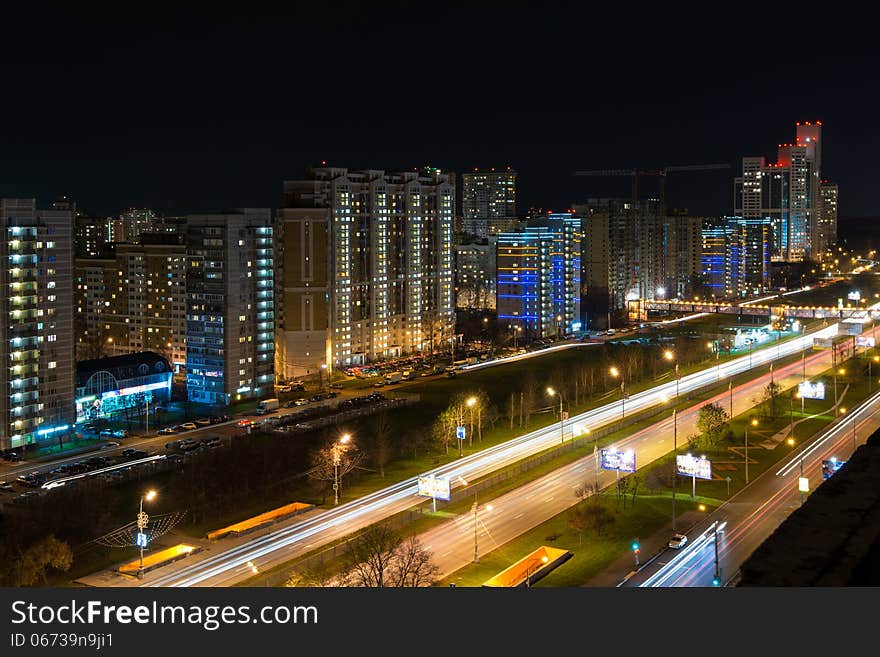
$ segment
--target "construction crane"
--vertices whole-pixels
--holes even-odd
[[[668,173],[679,173],[725,169],[731,168],[729,164],[714,164],[670,166],[659,169],[620,169],[598,170],[587,170],[575,171],[574,176],[594,176],[598,177],[611,176],[631,176],[632,180],[631,186],[632,204],[633,210],[638,202],[638,177],[643,176],[652,176],[658,178],[658,189],[661,213],[665,213],[665,179]]]

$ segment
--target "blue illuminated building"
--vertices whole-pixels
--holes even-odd
[[[156,404],[170,401],[173,374],[171,365],[166,358],[154,352],[148,351],[78,362],[76,366],[76,409],[78,421],[102,417],[106,418],[145,414],[147,404]]]
[[[735,217],[711,218],[704,221],[702,232],[702,249],[701,270],[703,285],[716,298],[737,298],[764,291],[770,287],[771,234],[772,228],[771,217],[747,218]]]

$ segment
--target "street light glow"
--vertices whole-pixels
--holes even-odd
[[[466,402],[466,406],[470,407],[474,406],[477,402],[477,398],[472,396],[473,397],[468,398]]]
[[[351,439],[351,435],[347,433],[345,434],[344,434],[340,437],[339,442],[343,444],[347,444]]]
[[[674,353],[670,350],[666,350],[663,355],[666,360],[670,360],[670,361],[674,359]]]
[[[617,367],[613,366],[609,369],[610,376],[614,377],[618,377],[619,375],[619,371]]]
[[[155,499],[158,493],[154,490],[150,490],[145,494],[144,499],[147,501],[151,501]]]
[[[546,391],[548,395],[553,396],[557,393],[553,387],[547,387]]]

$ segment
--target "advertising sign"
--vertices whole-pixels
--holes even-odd
[[[833,457],[831,459],[822,461],[822,477],[824,481],[834,475],[846,461],[841,461]]]
[[[708,480],[712,480],[711,467],[711,462],[703,457],[695,457],[689,454],[677,455],[676,460],[678,474]]]
[[[418,496],[431,497],[437,499],[450,500],[450,479],[447,477],[423,476],[418,478]]]
[[[861,295],[859,291],[848,292],[847,297],[849,300],[858,301],[861,299]]]
[[[856,347],[871,348],[875,347],[875,340],[873,337],[863,336],[857,336],[856,339]]]
[[[809,479],[806,477],[799,477],[798,482],[798,490],[803,493],[806,493],[810,491],[809,485]]]
[[[805,381],[798,384],[798,394],[801,398],[808,399],[825,399],[825,386],[823,382],[817,382]]]
[[[601,468],[605,470],[614,470],[622,472],[635,472],[636,468],[635,457],[635,453],[633,450],[619,451],[612,449],[602,449],[600,459]]]
[[[817,338],[819,337],[813,339],[813,349],[830,349],[833,345],[832,338]]]
[[[844,335],[859,336],[862,332],[863,328],[861,322],[850,322],[844,321],[840,323],[840,333]]]

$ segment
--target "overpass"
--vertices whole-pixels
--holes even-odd
[[[641,299],[629,301],[629,312],[631,317],[639,317],[643,321],[647,321],[648,314],[652,312],[693,313],[721,313],[742,316],[765,316],[769,320],[771,316],[782,317],[792,317],[810,319],[853,319],[857,320],[880,319],[880,309],[853,308],[843,308],[828,306],[797,306],[715,301],[681,301]]]

